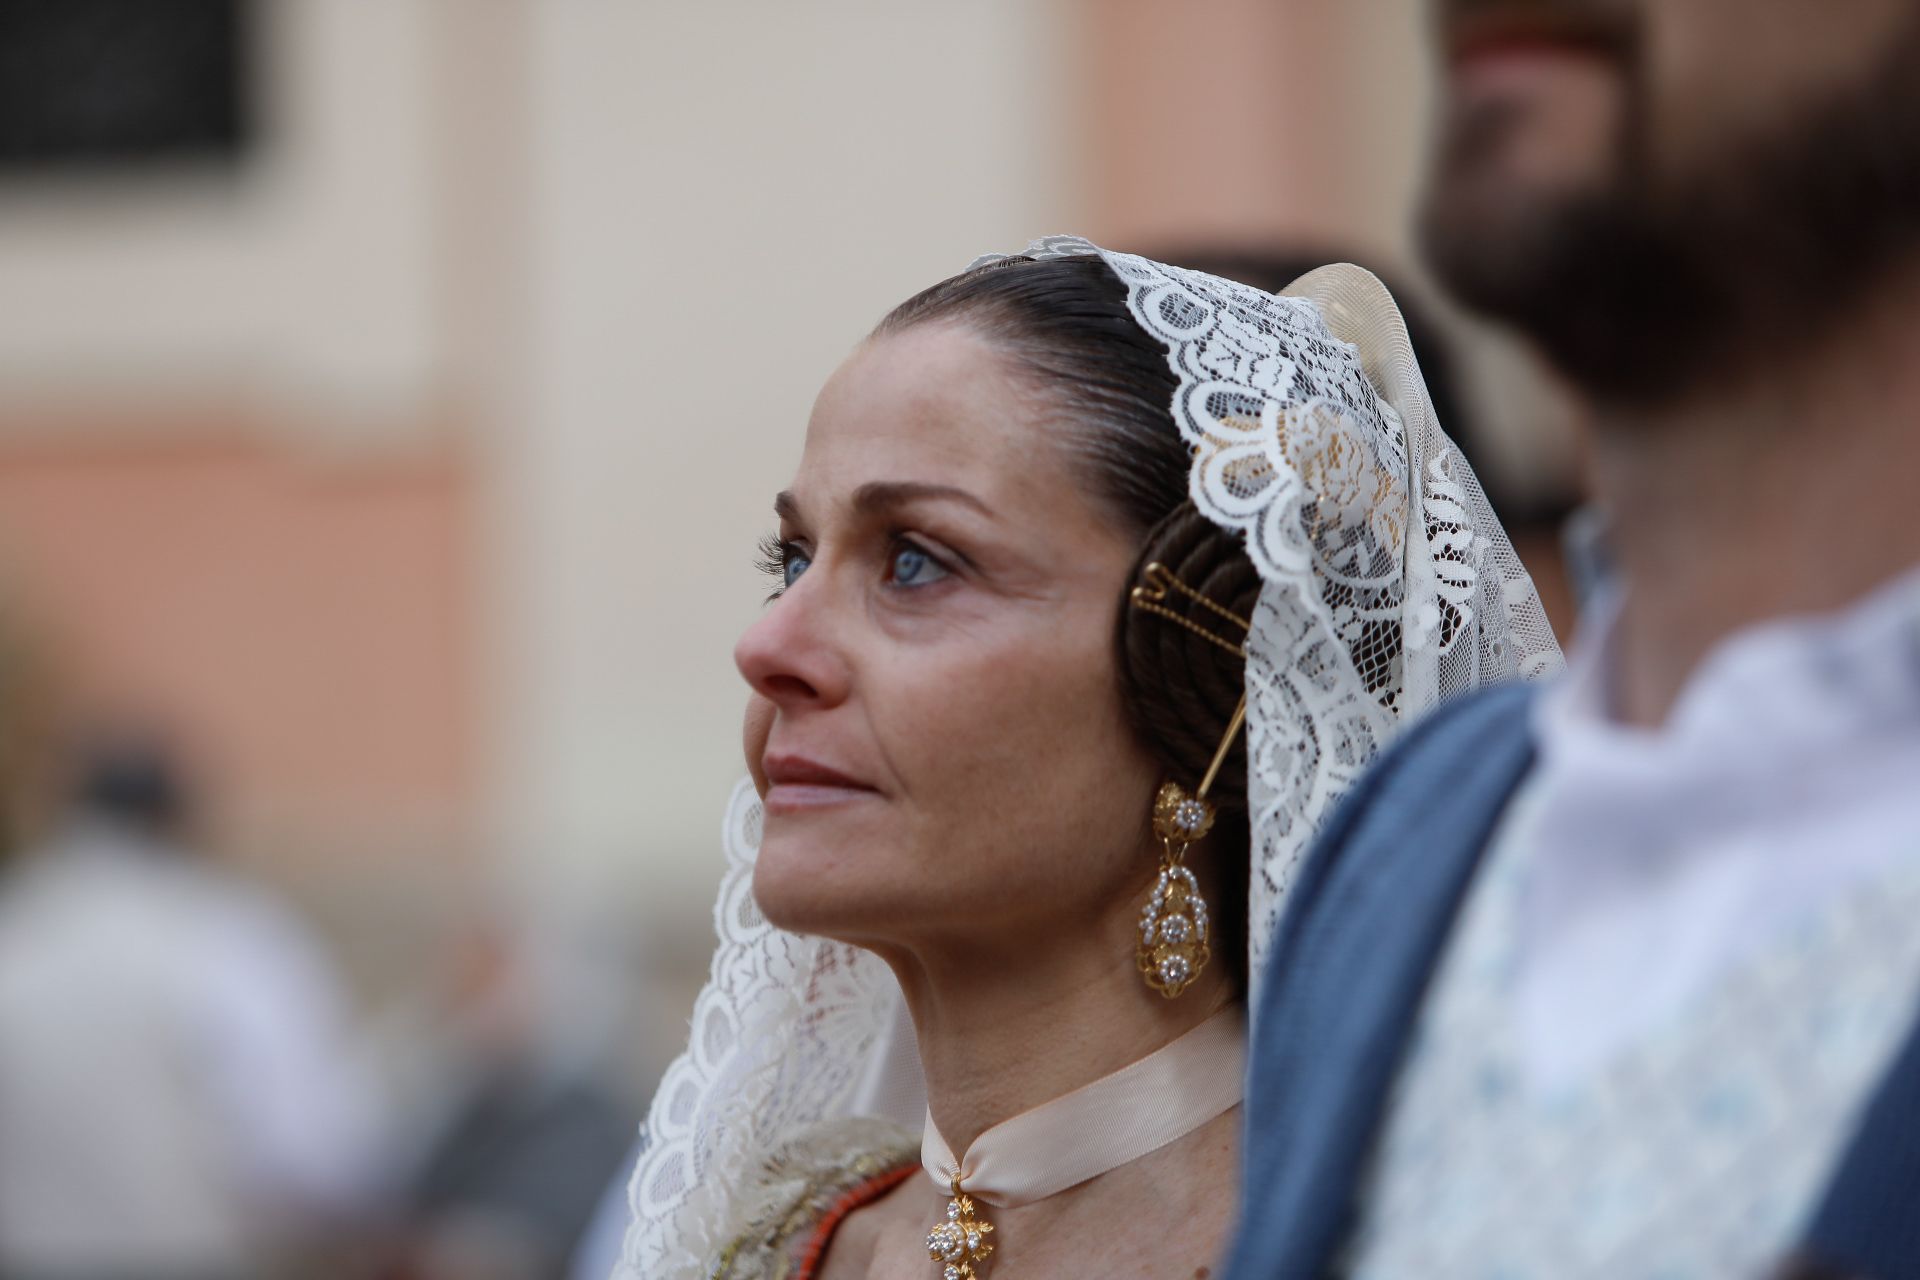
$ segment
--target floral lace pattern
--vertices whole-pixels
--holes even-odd
[[[1863,1104],[1907,1037],[1920,987],[1920,853],[1908,818],[1883,869],[1772,934],[1673,1013],[1583,1074],[1547,1088],[1529,1070],[1516,988],[1526,965],[1527,896],[1539,861],[1538,795],[1523,790],[1503,821],[1438,966],[1383,1120],[1345,1274],[1365,1280],[1413,1276],[1497,1276],[1513,1280],[1643,1277],[1682,1280],[1814,1273],[1780,1267],[1847,1148]],[[1719,835],[1783,855],[1747,819]]]
[[[1376,277],[1342,264],[1312,272],[1284,296],[1096,246],[1076,237],[1052,237],[1029,246],[1031,258],[1098,254],[1127,285],[1134,319],[1167,347],[1170,367],[1180,381],[1172,416],[1194,453],[1189,495],[1213,523],[1239,532],[1264,583],[1247,647],[1250,816],[1255,842],[1249,901],[1250,970],[1257,983],[1294,866],[1333,804],[1378,752],[1402,717],[1425,710],[1443,697],[1501,679],[1539,676],[1559,667],[1559,655],[1536,594],[1463,457],[1437,424],[1396,306]]]

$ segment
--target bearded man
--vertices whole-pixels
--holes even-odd
[[[1331,821],[1292,894],[1254,1027],[1245,1200],[1231,1277],[1466,1277],[1920,1275],[1920,507],[1920,3],[1915,0],[1434,0],[1446,104],[1419,224],[1430,263],[1459,300],[1520,332],[1587,406],[1592,481],[1612,574],[1588,612],[1567,677],[1539,694],[1507,689],[1452,705],[1410,732]]]

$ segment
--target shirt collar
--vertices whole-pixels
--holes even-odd
[[[1594,749],[1650,751],[1717,744],[1745,753],[1787,740],[1808,746],[1892,726],[1911,728],[1920,721],[1920,565],[1881,585],[1854,604],[1826,614],[1782,616],[1741,629],[1718,643],[1690,674],[1664,725],[1649,729],[1621,724],[1613,714],[1610,676],[1617,660],[1614,633],[1625,589],[1617,580],[1603,581],[1589,598],[1566,677],[1539,699],[1534,720],[1544,757],[1574,743]]]

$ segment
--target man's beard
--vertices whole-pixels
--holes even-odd
[[[1632,408],[1674,403],[1703,387],[1789,358],[1871,298],[1877,283],[1920,247],[1920,22],[1914,22],[1867,74],[1809,106],[1776,115],[1769,127],[1726,140],[1686,172],[1661,179],[1648,161],[1648,122],[1639,85],[1631,80],[1612,185],[1541,202],[1517,216],[1489,218],[1450,188],[1445,157],[1420,214],[1421,241],[1439,278],[1468,306],[1523,332],[1564,378],[1597,403]],[[1456,140],[1469,167],[1471,149],[1489,138]]]

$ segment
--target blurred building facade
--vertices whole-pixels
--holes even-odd
[[[1068,229],[1123,247],[1333,245],[1404,267],[1428,82],[1415,0],[971,0],[966,4],[880,0],[254,0],[248,28],[253,133],[236,159],[0,175],[0,588],[42,626],[81,705],[151,716],[193,745],[210,777],[221,845],[314,909],[374,996],[408,983],[465,913],[506,904],[602,947],[605,992],[579,995],[580,1023],[620,1022],[638,1075],[670,1054],[706,956],[718,813],[740,765],[732,641],[760,605],[751,549],[797,456],[813,392],[887,307],[985,252]],[[1563,474],[1566,448],[1552,410],[1496,347],[1471,345],[1503,466],[1522,476]]]

